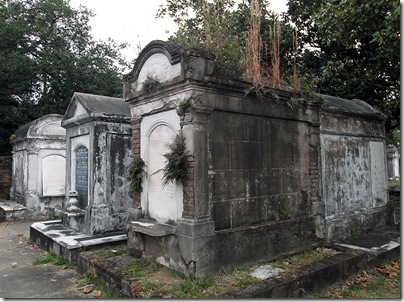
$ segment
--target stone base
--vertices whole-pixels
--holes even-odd
[[[203,221],[182,219],[178,221],[175,234],[168,232],[159,235],[154,231],[145,231],[137,227],[128,227],[128,251],[135,257],[146,257],[151,258],[189,278],[201,278],[225,268],[233,268],[260,261],[268,261],[284,256],[304,251],[320,245],[321,241],[315,235],[315,229],[313,217],[302,217],[302,218],[280,221],[223,231],[215,231],[214,221]]]
[[[29,218],[28,212],[25,206],[22,205],[16,202],[10,201],[6,202],[0,202],[0,222],[4,221],[8,221],[23,220]]]
[[[66,211],[62,213],[62,224],[67,227],[77,231],[81,231],[84,230],[85,211],[83,210],[77,209],[79,210],[71,211]]]
[[[61,220],[50,220],[52,221],[36,222],[30,225],[30,240],[39,245],[41,249],[48,251],[52,251],[58,255],[63,257],[67,262],[75,263],[79,252],[87,250],[100,248],[125,243],[127,239],[126,233],[118,232],[95,235],[88,235],[63,225]]]
[[[326,234],[326,238],[327,242],[331,242],[348,238],[363,232],[372,231],[379,229],[387,224],[387,212],[386,207],[382,207],[378,208],[374,208],[370,210],[332,217],[325,217]]]

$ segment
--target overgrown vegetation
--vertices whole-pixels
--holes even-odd
[[[167,145],[169,149],[168,153],[164,154],[165,159],[166,157],[167,162],[163,169],[163,186],[171,182],[179,184],[184,182],[188,174],[188,166],[189,168],[188,159],[189,152],[186,148],[185,142],[185,138],[180,131],[175,137],[174,141]]]
[[[67,264],[63,257],[57,255],[53,252],[45,252],[43,256],[43,257],[36,259],[33,263],[33,265],[47,264],[51,264],[59,266]]]
[[[86,294],[91,294],[95,298],[103,298],[108,299],[121,298],[119,292],[113,287],[102,284],[95,275],[91,272],[87,272],[87,273],[80,275],[78,279],[79,283],[79,290]]]
[[[127,253],[127,247],[125,246],[119,246],[115,248],[110,248],[102,249],[98,250],[96,254],[97,254],[100,258],[105,259],[112,257],[121,255]]]
[[[319,248],[269,262],[264,262],[253,265],[230,269],[222,268],[220,272],[204,278],[194,280],[183,278],[172,270],[159,264],[153,260],[144,258],[134,259],[130,257],[115,264],[113,269],[121,274],[125,274],[135,278],[132,284],[132,289],[135,296],[141,298],[213,298],[230,291],[252,284],[262,282],[261,280],[252,276],[251,273],[261,265],[270,264],[274,267],[281,268],[285,271],[280,274],[286,275],[295,273],[297,269],[301,267],[331,256],[338,252],[334,250],[320,247]],[[94,274],[86,274],[81,277],[89,287],[83,287],[83,290],[102,290],[99,296],[104,298],[104,291],[112,291],[112,288],[100,288]]]
[[[138,157],[139,156],[135,156],[132,158],[131,165],[129,171],[131,179],[131,183],[130,188],[132,192],[142,192],[143,188],[142,187],[142,182],[145,171],[144,172],[145,163],[142,158]]]
[[[397,299],[401,297],[401,277],[400,260],[396,260],[371,269],[364,270],[359,274],[349,279],[332,286],[330,288],[322,290],[314,294],[303,297],[308,299],[317,298],[325,298],[330,299],[341,298],[372,299],[376,298],[383,299],[393,298]]]
[[[156,77],[154,77],[150,75],[149,74],[143,82],[142,85],[142,90],[149,94],[151,94],[155,92],[159,83]]]
[[[234,76],[251,81],[254,87],[249,92],[261,92],[260,84],[271,87],[321,93],[349,99],[362,99],[387,116],[386,133],[400,129],[400,54],[399,50],[400,38],[400,5],[398,1],[382,0],[358,1],[326,0],[288,0],[288,13],[280,16],[268,11],[269,0],[244,0],[236,2],[231,0],[200,1],[186,0],[169,0],[159,8],[158,17],[170,17],[177,23],[179,30],[169,39],[188,47],[208,49],[215,54],[219,74]],[[390,145],[397,145],[400,139],[399,135],[388,135]]]

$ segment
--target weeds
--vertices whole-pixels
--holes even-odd
[[[369,298],[400,298],[401,294],[400,287],[401,287],[400,268],[400,259],[368,270],[364,270],[359,274],[350,278],[312,295],[308,295],[306,298],[356,298],[360,299]]]
[[[142,90],[149,94],[151,94],[155,92],[159,83],[159,82],[157,79],[157,77],[154,77],[150,75],[148,75],[146,79],[142,84]]]
[[[33,265],[47,264],[51,264],[59,266],[67,264],[66,263],[66,262],[63,258],[63,257],[57,255],[53,252],[45,252],[43,257],[38,259],[34,260]]]
[[[127,253],[127,247],[125,246],[120,246],[122,247],[118,247],[115,249],[110,249],[98,250],[96,253],[100,258],[105,259],[115,256],[118,256]]]

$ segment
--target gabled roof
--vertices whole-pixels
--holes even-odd
[[[81,124],[89,121],[90,120],[106,120],[118,122],[130,122],[130,108],[128,104],[124,102],[124,100],[120,98],[111,97],[75,92],[67,109],[64,117],[62,121],[62,126],[64,127],[71,124]]]

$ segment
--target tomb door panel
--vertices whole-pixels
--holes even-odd
[[[166,145],[173,141],[175,134],[174,130],[166,125],[159,125],[153,129],[148,138],[148,157],[148,184],[147,188],[148,204],[148,212],[150,217],[155,219],[160,222],[166,222],[169,220],[177,221],[178,217],[178,208],[177,193],[178,189],[175,183],[170,183],[163,185],[163,171],[166,161],[164,154],[169,151]]]
[[[76,155],[75,184],[75,188],[78,193],[78,207],[84,210],[88,203],[88,150],[85,146],[80,146],[76,151]]]
[[[51,155],[42,159],[42,195],[46,196],[59,195],[63,195],[65,192],[65,167],[66,161],[64,157],[60,155]]]

